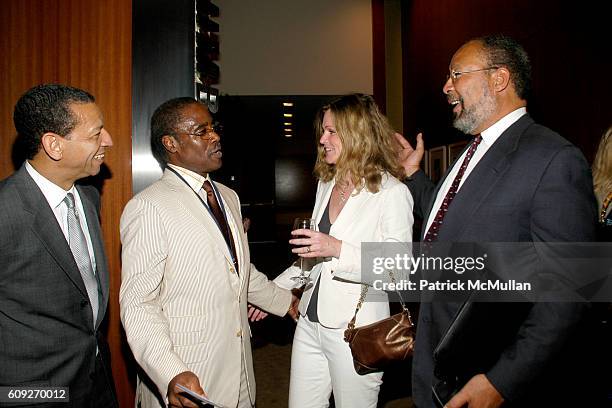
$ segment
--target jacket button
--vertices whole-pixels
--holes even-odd
[[[242,337],[242,331],[241,329],[237,331],[236,336],[237,337]]]
[[[235,268],[234,267],[230,267],[230,271],[231,273],[235,273]]]
[[[86,300],[81,300],[80,305],[83,308],[87,306],[88,305],[88,301]]]

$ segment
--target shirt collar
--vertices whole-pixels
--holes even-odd
[[[68,192],[72,192],[76,196],[75,187],[74,183],[71,188],[67,191],[60,187],[43,176],[26,160],[25,164],[26,170],[41,190],[51,208],[54,209],[62,203]]]
[[[527,113],[526,108],[522,107],[511,112],[499,120],[481,133],[482,138],[485,143],[490,146],[498,139],[500,135],[519,119]]]
[[[199,191],[206,180],[211,181],[209,175],[203,176],[190,170],[186,169],[182,167],[167,163],[167,165],[179,173],[184,179],[187,183],[195,192]]]

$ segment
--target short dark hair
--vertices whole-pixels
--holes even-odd
[[[192,104],[200,104],[197,100],[191,97],[179,97],[167,101],[160,105],[154,112],[151,118],[151,147],[153,155],[163,169],[165,168],[168,161],[167,152],[162,143],[162,137],[166,135],[176,135],[178,127],[182,119],[181,111],[186,107]]]
[[[89,93],[81,89],[60,84],[43,84],[34,87],[25,92],[16,103],[13,116],[14,125],[17,131],[18,142],[23,149],[27,159],[32,159],[39,152],[41,145],[41,138],[44,133],[52,132],[62,136],[68,135],[78,124],[78,118],[69,106],[74,103],[83,104],[95,102],[95,98]]]
[[[489,66],[505,66],[510,72],[510,78],[517,94],[520,98],[525,100],[529,97],[531,90],[531,64],[527,53],[523,47],[515,40],[507,36],[499,34],[478,37],[476,41],[480,42],[484,49]]]

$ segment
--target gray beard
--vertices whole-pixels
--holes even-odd
[[[453,126],[457,129],[466,134],[471,134],[487,120],[496,110],[496,101],[485,87],[484,93],[480,100],[469,108],[463,108],[462,112],[453,120]],[[461,102],[463,106],[463,98]]]

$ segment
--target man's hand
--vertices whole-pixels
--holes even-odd
[[[248,317],[251,322],[254,322],[259,321],[267,317],[268,313],[250,304],[248,306]]]
[[[489,381],[484,374],[478,374],[470,379],[466,384],[445,406],[445,408],[459,408],[463,407],[474,408],[495,408],[500,407],[504,400],[500,393],[499,393]]]
[[[168,401],[169,407],[185,407],[196,408],[199,406],[181,394],[182,392],[175,384],[180,384],[200,395],[207,396],[200,384],[198,378],[195,373],[188,371],[179,374],[171,380],[168,386]]]
[[[297,322],[299,315],[298,307],[299,305],[300,299],[292,289],[292,301],[289,308],[288,313],[293,319],[293,320]]]
[[[416,148],[413,148],[401,134],[395,132],[395,136],[402,148],[399,153],[399,158],[400,164],[405,168],[406,176],[410,176],[419,170],[424,153],[424,145],[422,135],[422,133],[417,134],[417,139]]]

